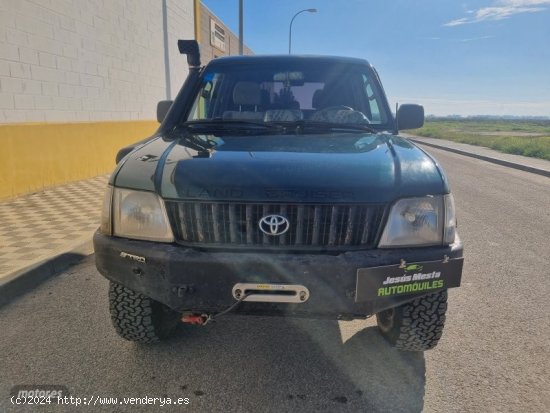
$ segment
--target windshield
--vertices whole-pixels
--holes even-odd
[[[201,87],[186,121],[228,120],[251,121],[260,123],[323,122],[342,125],[359,125],[382,129],[389,127],[392,118],[388,113],[383,95],[374,75],[366,65],[343,63],[319,64],[315,62],[303,62],[290,65],[246,65],[220,66],[209,69],[203,74]]]

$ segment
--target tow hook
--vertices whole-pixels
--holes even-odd
[[[208,322],[210,317],[204,314],[202,315],[196,315],[190,314],[182,317],[181,320],[184,324],[185,323],[193,325],[200,325],[200,326],[204,325]]]
[[[203,326],[211,322],[216,321],[217,317],[221,316],[230,312],[234,309],[243,301],[248,297],[247,293],[242,294],[241,292],[237,301],[224,310],[218,313],[214,314],[200,314],[202,315],[194,314],[187,314],[181,317],[181,321],[184,323]]]

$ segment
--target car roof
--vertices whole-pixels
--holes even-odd
[[[225,56],[213,59],[207,65],[209,68],[218,66],[246,64],[272,64],[277,63],[308,62],[316,64],[357,64],[370,66],[367,60],[358,58],[334,56],[312,55],[246,55],[240,56]]]

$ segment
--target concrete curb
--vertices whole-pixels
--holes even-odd
[[[408,137],[409,140],[417,144],[424,145],[451,152],[471,157],[489,162],[516,169],[548,177],[550,177],[550,171],[533,167],[526,165],[495,158],[490,157],[454,148],[450,148],[446,146],[429,143],[410,137]]]
[[[91,236],[88,235],[78,240],[71,246],[53,256],[48,257],[26,267],[17,270],[4,276],[0,280],[0,307],[6,305],[17,297],[30,290],[51,277],[57,275],[68,268],[80,262],[80,261],[93,253],[93,245]]]

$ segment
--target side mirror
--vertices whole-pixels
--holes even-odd
[[[414,129],[421,128],[424,123],[424,110],[423,106],[415,104],[404,104],[399,107],[397,113],[397,120],[399,130]]]
[[[157,120],[160,124],[163,121],[171,106],[173,102],[172,100],[162,100],[164,101],[159,101],[157,105]]]

